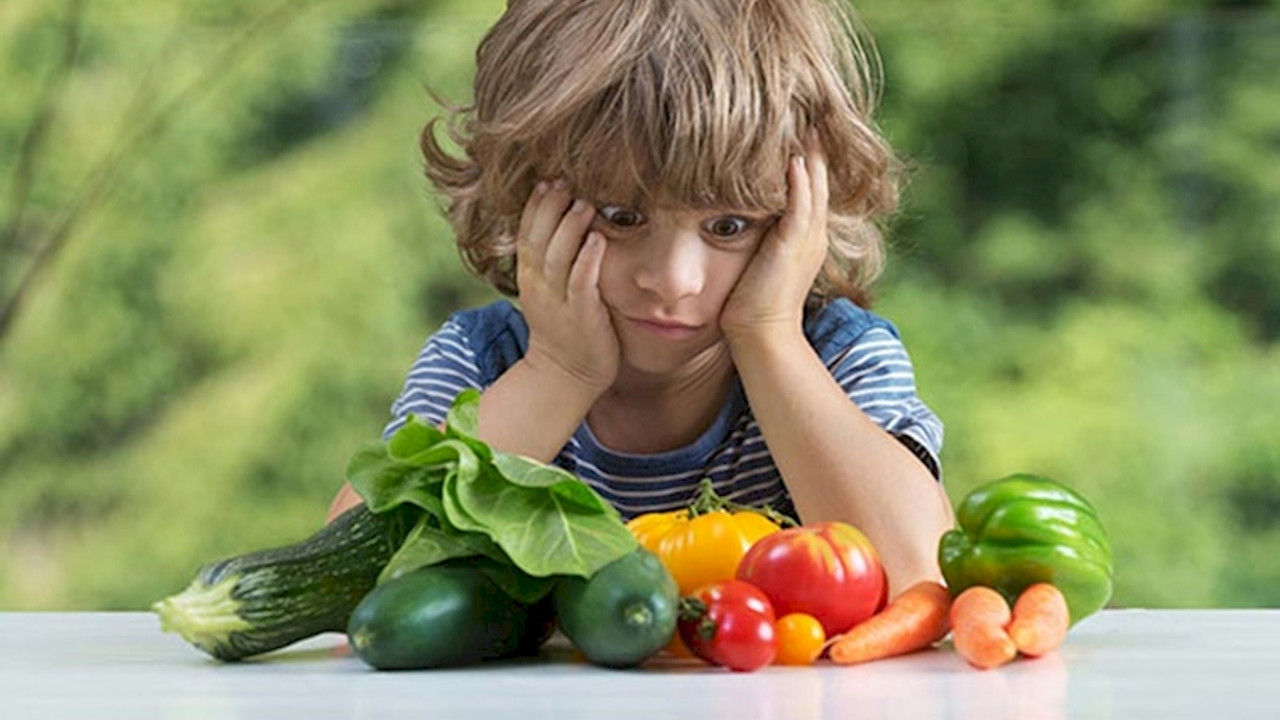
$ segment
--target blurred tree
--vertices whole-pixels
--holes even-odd
[[[0,607],[138,607],[186,579],[197,562],[235,551],[290,541],[316,527],[354,446],[376,437],[402,375],[427,329],[456,304],[486,296],[487,290],[458,273],[448,231],[426,198],[416,146],[417,128],[432,109],[421,83],[460,95],[468,83],[468,50],[490,20],[469,3],[469,35],[433,19],[464,4],[329,2],[203,6],[20,3],[6,18],[0,35],[45,41],[5,43],[0,75],[24,77],[54,65],[69,11],[80,12],[75,64],[48,94],[55,113],[27,104],[4,112],[3,138],[20,137],[34,126],[43,141],[30,156],[23,203],[4,205],[0,228],[20,223],[34,240],[6,248],[1,297],[12,298],[20,268],[27,273],[47,233],[64,226],[62,251],[49,254],[0,344],[0,529],[7,565],[0,570]]]
[[[1108,517],[1120,557],[1117,602],[1127,605],[1280,604],[1274,563],[1231,563],[1234,550],[1273,537],[1280,520],[1280,462],[1255,448],[1261,435],[1275,436],[1280,423],[1258,389],[1272,384],[1280,268],[1273,257],[1280,241],[1280,163],[1280,28],[1274,3],[1250,3],[1224,12],[1211,3],[1133,2],[1118,5],[1091,3],[1065,11],[1048,2],[1020,3],[1018,17],[969,10],[923,25],[897,5],[863,4],[865,15],[880,39],[889,72],[885,125],[915,163],[906,211],[893,230],[905,247],[886,293],[890,314],[906,318],[924,387],[950,425],[945,459],[953,498],[982,480],[1015,471],[1040,469],[1086,490]],[[1251,522],[1237,522],[1246,504]]]
[[[272,4],[9,0],[0,11],[0,308],[0,533],[0,608],[139,608],[186,583],[198,564],[233,553],[293,541],[316,528],[354,447],[376,437],[422,339],[452,310],[494,297],[461,270],[449,231],[422,176],[416,134],[438,109],[423,86],[465,102],[475,44],[506,3],[501,0],[315,0]],[[1194,1],[976,2],[939,8],[916,1],[867,0],[858,5],[885,58],[884,126],[912,167],[903,212],[891,228],[895,252],[880,295],[912,351],[924,396],[946,420],[945,481],[954,500],[978,482],[1016,471],[1047,472],[1079,488],[1098,504],[1118,550],[1117,605],[1277,605],[1280,601],[1280,564],[1271,550],[1280,534],[1280,419],[1270,405],[1280,394],[1280,79],[1279,4]]]

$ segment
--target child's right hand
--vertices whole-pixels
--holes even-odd
[[[593,206],[584,200],[572,198],[563,181],[541,181],[532,193],[523,211],[516,240],[519,299],[530,330],[529,346],[525,360],[536,367],[560,371],[599,394],[613,384],[618,371],[620,352],[618,339],[607,309],[601,299],[598,284],[606,240],[599,232],[588,232],[595,213]]]

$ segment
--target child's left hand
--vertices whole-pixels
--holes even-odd
[[[827,256],[828,242],[827,229],[828,183],[826,158],[816,133],[811,131],[806,141],[804,155],[791,158],[788,169],[788,206],[782,217],[766,235],[752,260],[738,281],[720,314],[720,326],[731,348],[744,341],[801,333],[804,303]]]

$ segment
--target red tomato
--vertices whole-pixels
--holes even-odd
[[[879,556],[865,535],[851,525],[839,522],[825,522],[788,529],[763,537],[752,546],[738,566],[736,577],[752,584],[764,591],[779,616],[800,612],[810,614],[820,621],[828,637],[840,634],[879,611],[886,602],[887,582]]]
[[[752,671],[771,663],[778,650],[774,610],[765,594],[748,583],[737,580],[726,580],[705,585],[690,596],[682,599],[678,629],[681,639],[694,655],[708,662],[737,671]]]

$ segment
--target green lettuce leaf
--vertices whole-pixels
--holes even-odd
[[[564,500],[573,503],[586,510],[593,510],[603,513],[616,515],[616,509],[577,477],[562,468],[549,465],[521,456],[499,452],[495,452],[492,461],[494,467],[511,483],[529,488],[547,488],[559,495]]]
[[[407,461],[417,454],[433,446],[446,436],[442,431],[426,422],[416,415],[411,415],[408,419],[386,442],[388,455],[393,458]]]
[[[520,456],[496,451],[476,437],[480,392],[467,389],[451,405],[443,430],[414,415],[385,441],[360,447],[348,463],[348,480],[373,511],[382,512],[406,503],[424,511],[416,526],[383,571],[382,578],[393,577],[416,568],[462,558],[481,558],[497,584],[518,600],[543,596],[555,575],[591,576],[598,569],[635,549],[636,542],[615,509],[576,476],[560,468]]]
[[[347,476],[349,482],[373,512],[384,512],[403,503],[415,505],[434,515],[443,515],[443,508],[440,502],[438,485],[444,479],[439,469],[414,465],[389,457],[386,445],[379,443],[361,448],[352,457],[348,465]]]
[[[510,477],[496,471],[481,474],[469,482],[458,481],[455,488],[457,502],[494,542],[504,550],[517,567],[532,576],[560,574],[588,577],[601,567],[635,549],[637,541],[614,512],[604,512],[605,504],[592,508],[569,500],[552,486],[528,487],[511,481]],[[575,478],[568,481],[592,491]]]
[[[424,517],[411,531],[400,548],[383,569],[378,579],[379,584],[421,567],[438,564],[451,559],[478,556],[489,558],[502,565],[510,564],[503,551],[486,536],[481,534],[455,531],[435,523],[432,518]]]

